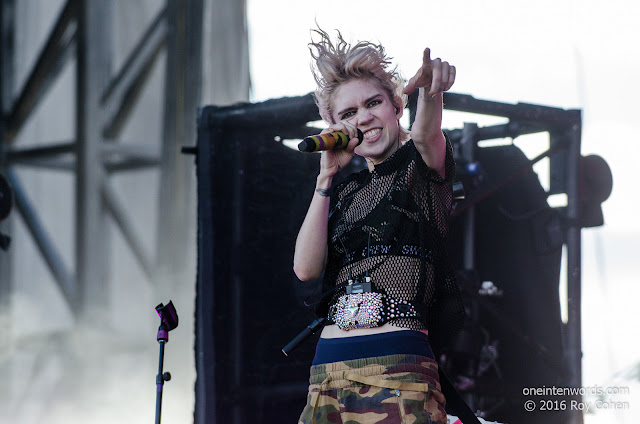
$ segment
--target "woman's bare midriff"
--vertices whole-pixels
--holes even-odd
[[[367,328],[347,330],[342,330],[336,325],[329,325],[325,326],[321,334],[321,338],[329,339],[330,338],[340,338],[358,336],[378,334],[383,333],[397,331],[405,331],[410,329],[402,327],[398,327],[390,323],[386,323],[381,326],[372,328]],[[418,330],[421,332],[428,335],[428,330]]]

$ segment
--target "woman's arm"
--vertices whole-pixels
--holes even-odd
[[[442,93],[450,89],[455,80],[455,67],[438,58],[431,60],[430,55],[430,48],[425,48],[423,56],[423,64],[416,74],[408,83],[404,90],[405,95],[411,93],[415,88],[419,88],[419,95],[417,103],[416,117],[411,129],[411,136],[417,149],[420,153],[425,163],[431,168],[435,170],[444,178],[445,170],[446,142],[441,129],[443,104]]]
[[[323,271],[326,262],[327,250],[328,217],[330,201],[330,197],[321,194],[322,189],[328,191],[331,186],[332,177],[328,176],[319,175],[316,182],[316,189],[304,220],[297,237],[295,248],[294,261],[294,272],[300,280],[305,281],[319,277]]]
[[[336,131],[342,131],[349,135],[350,139],[348,146],[344,149],[333,151],[325,151],[321,152],[320,171],[316,181],[316,189],[296,241],[293,270],[300,280],[305,281],[317,278],[322,274],[327,259],[328,239],[328,217],[330,205],[329,191],[334,177],[340,169],[345,167],[353,157],[353,152],[359,141],[356,128],[348,124],[341,123],[331,126],[322,132],[326,133]]]

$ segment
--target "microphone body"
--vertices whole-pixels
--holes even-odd
[[[282,347],[282,351],[287,357],[291,351],[292,351],[303,341],[324,326],[325,318],[318,318],[311,323],[283,348]]]
[[[313,152],[342,149],[348,145],[350,139],[348,135],[341,131],[334,132],[306,137],[297,145],[300,152]],[[361,130],[357,128],[359,144],[363,142],[363,134]]]

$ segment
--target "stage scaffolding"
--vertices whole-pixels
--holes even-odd
[[[89,385],[86,369],[88,359],[73,350],[73,336],[89,328],[118,329],[113,336],[124,338],[146,326],[144,313],[139,320],[129,301],[139,293],[152,298],[145,307],[153,317],[155,304],[172,298],[186,317],[192,309],[195,259],[195,182],[192,157],[181,154],[181,146],[194,144],[197,108],[207,96],[203,86],[216,91],[220,73],[202,75],[210,56],[224,62],[228,54],[215,55],[215,43],[246,43],[244,2],[221,0],[161,0],[153,2],[118,2],[110,0],[3,0],[0,4],[0,173],[8,180],[14,194],[12,214],[0,223],[0,231],[12,238],[9,248],[0,252],[0,352],[5,367],[22,363],[12,353],[30,349],[38,360],[32,372],[17,381],[6,375],[0,411],[19,416],[34,404],[48,411],[56,400],[83,395]],[[183,357],[184,369],[172,369],[191,389],[192,337],[187,320],[183,326],[186,343],[172,344],[173,357]],[[24,328],[15,318],[37,319],[15,302],[16,293],[31,296],[29,306],[48,313],[41,329]],[[205,38],[220,36],[213,16],[221,15],[238,31],[210,41]],[[127,355],[137,356],[145,346],[155,347],[155,339],[151,332],[145,344],[127,342]],[[43,374],[54,361],[64,369],[64,382]],[[39,129],[61,128],[66,135],[59,138]],[[248,69],[238,69],[233,78],[248,80]],[[46,391],[71,380],[68,391]],[[137,319],[125,329],[118,326],[132,314]],[[106,362],[110,352],[105,346],[101,357],[90,360]],[[24,286],[47,288],[36,293],[25,290]],[[154,375],[149,376],[149,393],[154,391]],[[134,294],[122,299],[124,288]],[[219,91],[231,92],[230,83]],[[232,100],[237,101],[249,97],[247,93]],[[37,332],[37,343],[29,331]],[[236,67],[231,58],[225,64]]]
[[[16,52],[15,38],[16,0],[6,0],[0,7],[0,41],[2,116],[0,123],[0,167],[14,189],[16,209],[25,223],[68,306],[75,316],[90,315],[97,309],[104,309],[108,291],[108,265],[109,249],[106,218],[113,221],[125,240],[144,276],[152,283],[157,282],[170,270],[175,275],[183,274],[191,264],[185,262],[185,251],[189,249],[189,232],[174,224],[187,220],[192,170],[180,151],[181,146],[195,139],[194,117],[200,100],[201,83],[204,0],[186,1],[169,1],[147,22],[147,26],[118,69],[114,69],[114,2],[109,0],[67,0],[61,8],[25,82],[14,96],[14,63]],[[46,230],[40,212],[34,205],[16,170],[20,168],[58,170],[72,174],[75,185],[75,243],[74,266],[64,261],[55,241]],[[75,138],[68,140],[39,140],[36,146],[23,147],[14,141],[45,99],[65,68],[75,66],[75,120]],[[130,201],[115,189],[113,180],[116,175],[158,168],[160,175],[156,251],[151,251],[143,240],[147,237],[131,220]],[[163,129],[157,147],[140,141],[122,140],[122,134],[143,94],[155,69],[164,65],[163,117],[150,123]],[[9,265],[0,268],[0,284],[6,293],[13,278]]]

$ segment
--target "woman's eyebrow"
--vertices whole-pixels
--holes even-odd
[[[350,106],[338,112],[337,113],[338,116],[340,116],[349,111],[357,109],[357,108],[353,106]]]
[[[337,111],[337,115],[341,115],[349,111],[357,109],[358,108],[354,106],[350,106],[346,108],[338,112]],[[379,97],[381,97],[381,94],[375,94],[364,101],[364,103],[365,105]]]

